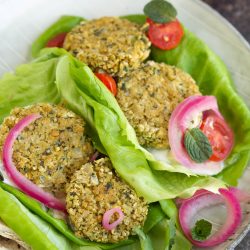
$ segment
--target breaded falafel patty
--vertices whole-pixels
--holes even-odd
[[[86,237],[93,241],[102,242],[117,242],[121,240],[127,239],[134,229],[143,225],[147,215],[148,209],[145,201],[137,196],[134,190],[129,187],[123,180],[119,178],[112,167],[111,161],[107,158],[102,158],[94,162],[85,164],[82,168],[75,173],[71,180],[71,182],[67,187],[66,205],[69,216],[71,226],[75,233],[79,237]],[[125,216],[123,221],[114,229],[112,231],[108,231],[103,228],[102,223],[103,216],[106,211],[116,207],[120,207]]]
[[[11,128],[23,118],[31,114],[40,114],[41,117],[25,128],[15,141],[13,148],[13,161],[18,170],[27,178],[48,192],[52,193],[59,198],[65,196],[65,184],[69,182],[73,173],[89,160],[94,151],[90,140],[85,134],[85,123],[83,119],[72,112],[62,107],[48,104],[39,104],[22,108],[16,108],[12,110],[10,116],[6,117],[0,127],[0,152],[5,139]]]
[[[169,146],[168,137],[168,124],[171,114],[177,105],[189,96],[200,94],[198,87],[190,75],[175,67],[161,63],[157,63],[149,60],[147,63],[141,65],[141,67],[128,73],[125,77],[119,79],[118,86],[117,100],[126,117],[135,130],[140,144],[146,147],[159,148],[166,148]]]
[[[114,76],[124,76],[128,70],[139,67],[140,63],[144,61],[148,57],[150,52],[149,48],[151,44],[146,35],[141,31],[140,26],[127,20],[114,17],[104,17],[99,19],[83,22],[67,34],[64,44],[64,48],[69,51],[79,59],[87,64],[95,71],[100,69]]]

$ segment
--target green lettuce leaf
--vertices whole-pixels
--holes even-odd
[[[108,153],[112,152],[114,165],[117,169],[136,190],[139,194],[144,196],[149,201],[153,201],[165,198],[172,198],[184,194],[189,195],[199,188],[205,187],[214,190],[222,185],[215,178],[205,177],[188,176],[178,173],[169,173],[166,171],[156,171],[150,168],[147,152],[139,146],[134,131],[127,121],[120,109],[115,99],[99,80],[98,80],[87,66],[79,62],[62,49],[45,49],[40,57],[33,62],[29,64],[19,67],[16,74],[9,74],[10,79],[13,81],[13,87],[26,82],[27,89],[31,91],[39,70],[43,69],[39,82],[45,83],[49,80],[51,88],[58,97],[55,101],[54,96],[48,101],[55,102],[62,101],[67,104],[74,110],[86,118],[91,126],[96,132],[96,136],[101,139],[96,141],[96,145],[105,149]],[[49,223],[73,243],[89,247],[99,247],[103,249],[107,249],[117,247],[118,250],[120,246],[114,244],[108,245],[92,243],[75,237],[73,233],[66,223],[53,217],[47,212],[42,209],[41,205],[18,190],[3,183],[1,183],[2,188],[15,195],[28,209],[41,218]],[[28,98],[24,99],[20,98],[12,106],[23,106],[31,104]],[[4,87],[8,84],[5,77],[0,82],[0,86]],[[43,100],[44,97],[39,95],[38,91],[35,89],[33,93]],[[2,100],[7,107],[8,100],[5,95]],[[50,91],[49,90],[43,94],[48,98]],[[3,117],[8,114],[10,107],[3,115]],[[7,224],[12,228],[16,227],[14,224]],[[106,136],[112,140],[103,140]],[[127,244],[132,242],[129,241],[121,244]],[[139,245],[136,241],[134,246]],[[26,96],[27,92],[22,94]],[[125,166],[123,162],[127,162]],[[10,208],[10,215],[12,211]]]
[[[4,190],[15,196],[22,204],[32,212],[40,217],[47,222],[54,226],[55,230],[56,229],[72,242],[73,242],[77,245],[82,246],[89,246],[98,247],[102,249],[111,249],[115,248],[119,246],[126,245],[133,243],[133,239],[129,240],[122,241],[116,244],[104,244],[92,242],[88,240],[82,239],[79,238],[75,236],[73,232],[65,222],[64,220],[55,218],[47,211],[44,208],[39,202],[31,198],[23,193],[17,189],[5,183],[0,181],[0,187]]]
[[[73,110],[84,117],[88,123],[90,136],[93,138],[96,147],[102,152],[106,152],[109,156],[114,166],[121,177],[134,187],[138,194],[145,197],[150,203],[158,200],[175,198],[177,196],[185,196],[190,195],[198,189],[205,188],[215,191],[222,186],[222,182],[210,177],[189,176],[179,173],[174,173],[179,169],[169,166],[171,172],[154,170],[151,166],[155,163],[157,163],[151,155],[139,145],[134,131],[128,122],[112,94],[106,88],[94,75],[88,67],[74,58],[64,50],[56,49],[44,49],[40,57],[33,62],[19,67],[15,74],[9,74],[0,81],[0,90],[3,88],[8,95],[2,95],[0,102],[0,112],[2,120],[10,111],[13,107],[29,105],[34,103],[43,102],[57,103],[62,100]],[[14,101],[8,97],[12,96]]]
[[[5,74],[1,80],[0,78],[0,123],[2,123],[3,119],[7,116],[14,107],[21,107],[37,103],[45,102],[46,103],[59,103],[60,97],[55,84],[55,72],[58,60],[57,58],[53,58],[49,60],[43,61],[32,62],[28,64],[24,64],[20,66],[16,69],[15,74],[9,73]]]
[[[250,157],[250,128],[249,130],[250,113],[247,107],[235,91],[231,77],[225,65],[220,58],[199,39],[185,28],[185,36],[181,43],[176,49],[169,51],[165,51],[152,47],[151,59],[160,62],[164,62],[181,68],[193,77],[199,85],[201,92],[205,95],[216,95],[221,111],[228,122],[233,129],[235,134],[235,146],[232,153],[225,163],[225,170],[216,176],[230,185],[237,185],[238,178],[242,175]],[[34,43],[35,50],[34,57],[39,51],[53,35],[61,32],[68,31],[80,22],[83,19],[73,16],[64,16],[46,30]],[[176,163],[170,159],[169,163],[165,162],[154,161],[151,155],[145,152],[152,168],[156,170],[167,170],[167,171],[184,173],[188,175],[193,175],[188,169]],[[140,24],[144,24],[146,19],[145,15],[129,15],[121,17]],[[105,153],[105,148],[97,146],[100,151]],[[95,142],[99,139],[95,132],[92,135],[96,137]],[[238,125],[239,120],[244,122]],[[101,143],[96,144],[101,146]]]
[[[216,96],[218,103],[221,112],[232,129],[233,129],[235,137],[235,145],[231,154],[225,162],[225,169],[216,176],[230,185],[236,186],[240,177],[241,177],[250,159],[250,111],[242,99],[237,93],[229,72],[224,63],[207,45],[194,34],[185,28],[185,35],[181,43],[175,49],[168,51],[164,51],[153,46],[152,45],[151,59],[158,62],[162,62],[179,67],[192,76],[199,86],[200,91],[204,95],[212,95]],[[145,15],[130,15],[123,17],[142,25],[145,21]]]
[[[0,217],[3,222],[8,226],[14,230],[20,237],[23,240],[28,244],[35,250],[54,250],[59,249],[65,250],[72,249],[71,243],[49,224],[36,215],[32,213],[24,206],[12,195],[0,188]]]
[[[132,22],[134,22],[140,25],[141,25],[145,24],[146,20],[146,16],[145,15],[137,14],[131,14],[133,15],[128,15],[120,17],[123,19],[126,19]]]
[[[192,248],[192,244],[185,238],[179,230],[176,230],[174,223],[171,219],[164,218],[163,220],[162,220],[153,227],[147,235],[150,240],[151,244],[153,245],[153,249],[162,250],[171,250],[169,249],[176,250],[189,250]]]
[[[156,248],[153,248],[152,242],[149,236],[150,235],[145,234],[142,229],[136,229],[135,231],[137,234],[139,238],[141,250],[153,250]]]
[[[170,249],[169,247],[170,245],[170,240],[173,239],[173,238],[175,234],[175,230],[174,225],[169,225],[169,220],[166,219],[166,218],[161,221],[154,227],[152,229],[149,233],[149,237],[151,240],[153,247],[153,249],[161,250]]]
[[[166,249],[171,245],[173,246],[182,244],[182,246],[188,244],[183,237],[175,229],[175,223],[172,219],[168,220],[159,203],[154,203],[150,205],[148,216],[142,231],[141,229],[137,229],[136,231],[139,236],[140,244],[136,239],[120,242],[116,244],[101,244],[77,238],[69,228],[66,223],[62,220],[54,218],[51,214],[47,212],[43,206],[38,202],[27,196],[15,188],[5,183],[0,182],[0,201],[7,206],[0,207],[0,217],[9,227],[13,228],[18,235],[26,242],[35,249],[73,249],[79,250],[112,249],[120,250],[131,249],[137,250]],[[48,246],[37,241],[33,234],[29,234],[28,238],[26,233],[31,231],[35,234],[34,228],[32,224],[34,221],[45,235],[41,234],[41,239],[52,236],[46,242]],[[162,201],[165,210],[171,211],[174,210],[170,201]],[[14,202],[19,205],[15,207],[12,203],[11,207],[8,202]],[[155,246],[161,246],[161,248],[152,248],[152,244]],[[15,212],[15,218],[12,222],[12,217]],[[8,211],[5,215],[3,207]],[[24,223],[16,225],[16,221]],[[52,244],[55,242],[56,246],[53,248]],[[11,197],[10,201],[6,198]],[[59,244],[64,244],[64,248],[63,247]],[[49,235],[45,234],[50,231]],[[17,199],[13,198],[13,194]],[[25,211],[25,215],[21,211]],[[171,212],[167,212],[171,216]],[[21,221],[25,218],[25,222]],[[182,237],[181,241],[178,237]]]
[[[173,249],[177,250],[181,249],[186,250],[191,249],[192,246],[190,242],[182,235],[178,220],[178,211],[173,201],[169,200],[163,200],[156,203],[150,204],[149,213],[143,229],[147,237],[145,237],[145,241],[153,245],[153,249],[162,250],[169,249],[167,250]]]
[[[173,219],[166,215],[161,208],[159,202],[150,204],[148,217],[144,225],[143,230],[137,228],[136,232],[139,237],[139,241],[136,241],[131,245],[118,248],[114,250],[131,250],[129,249],[138,250],[149,250],[154,249],[161,250],[168,250],[172,249],[177,250],[190,250],[192,246],[190,242],[183,236],[180,230],[175,228],[175,218]],[[165,208],[169,205],[168,211],[172,210],[173,208],[172,204],[167,201],[164,204]],[[172,214],[172,212],[169,213]]]
[[[101,143],[105,149],[119,175],[133,187],[139,195],[144,197],[148,202],[152,202],[164,199],[171,199],[177,196],[190,196],[196,189],[205,188],[216,192],[219,187],[223,186],[223,183],[212,177],[187,176],[183,174],[165,171],[154,170],[150,166],[151,162],[156,162],[138,143],[135,133],[125,117],[112,94],[107,89],[95,76],[89,68],[85,65],[69,55],[63,55],[58,63],[56,77],[56,82],[58,89],[64,100],[72,109],[79,113],[91,124],[93,124]]]
[[[167,216],[169,218],[173,221],[179,230],[181,230],[181,227],[179,223],[179,215],[178,210],[173,200],[163,200],[159,201],[160,206],[162,210]]]
[[[75,16],[63,16],[58,20],[40,35],[33,43],[31,53],[32,51],[32,56],[35,57],[39,54],[40,50],[43,49],[49,40],[58,34],[66,32],[69,32],[71,29],[82,21],[84,20],[84,18]]]
[[[192,245],[183,235],[179,230],[176,230],[176,233],[174,241],[175,243],[172,248],[172,250],[190,250],[192,249]]]
[[[139,145],[134,132],[118,105],[115,99],[87,66],[75,59],[62,49],[45,49],[34,62],[19,67],[14,74],[7,74],[0,81],[0,123],[14,106],[24,106],[40,102],[58,103],[62,100],[73,110],[84,117],[88,121],[89,127],[88,131],[100,151],[109,155],[114,166],[119,175],[133,187],[139,195],[143,196],[150,202],[182,196],[183,197],[189,196],[198,189],[203,188],[214,191],[223,186],[223,182],[211,177],[187,176],[188,172],[178,167],[168,166],[164,167]],[[231,79],[224,65],[202,42],[186,30],[186,36],[181,45],[175,50],[167,52],[160,51],[154,48],[151,56],[158,61],[162,61],[179,66],[189,73],[200,83],[201,91],[205,94],[216,94],[222,112],[235,131],[238,125],[232,121],[232,117],[241,118],[243,122],[238,127],[239,131],[236,131],[236,145],[232,154],[226,163],[226,169],[220,174],[220,178],[234,184],[241,174],[249,158],[249,137],[248,126],[249,112],[245,105],[235,92]],[[174,208],[165,208],[170,203],[161,201],[161,206],[164,212],[169,218],[158,219],[158,223],[153,223],[153,215],[147,229],[156,237],[160,231],[164,232],[164,242],[169,245],[170,240],[173,236],[173,219],[176,214]],[[35,205],[27,202],[26,197],[23,193],[24,198],[18,197],[31,211],[47,221],[73,242],[76,238],[66,224],[52,217],[48,217],[48,213],[42,214],[39,208]],[[68,30],[81,21],[77,20],[61,30],[62,24],[58,23],[44,33],[44,39],[37,40],[33,55],[37,55],[38,51],[43,47],[47,40],[56,34]],[[190,249],[190,244],[183,236],[177,229],[172,249]],[[17,210],[21,211],[21,207],[15,207],[4,211],[5,220]],[[135,15],[128,18],[132,21],[140,22],[145,21],[145,17]],[[138,249],[138,240],[133,245],[116,248],[119,249]],[[154,246],[154,237],[148,233],[145,238],[141,235],[141,239],[148,239],[148,235]],[[10,220],[8,226],[15,229],[16,224]],[[98,249],[99,245],[85,246],[90,249]],[[203,62],[205,66],[200,71],[196,67]],[[33,230],[32,224],[25,224],[28,230]],[[185,39],[190,39],[185,45]],[[27,242],[29,238],[22,238]],[[30,216],[26,216],[27,222]],[[38,246],[43,245],[39,241]],[[72,245],[72,249],[78,246]],[[24,233],[20,230],[19,235]],[[213,84],[209,85],[212,80]],[[189,45],[193,43],[197,45]]]
[[[143,230],[149,236],[145,239],[152,244],[150,245],[154,245],[154,249],[171,249],[171,247],[175,244],[174,240],[176,233],[175,222],[172,218],[168,217],[169,219],[166,218],[167,216],[160,206],[159,202],[151,204],[150,205],[149,212],[147,218],[146,222],[145,222]],[[168,208],[171,209],[171,206]]]
[[[157,224],[163,219],[167,216],[166,215],[162,210],[158,202],[156,203],[151,203],[149,207],[147,218],[144,224],[143,230],[146,234],[147,233]]]
[[[220,110],[230,126],[233,129],[235,137],[235,144],[231,154],[225,163],[226,168],[217,176],[231,185],[237,185],[237,180],[242,174],[249,160],[250,144],[250,111],[242,99],[237,94],[231,78],[225,65],[220,58],[213,53],[205,44],[189,31],[185,29],[185,36],[180,45],[176,49],[169,51],[163,51],[153,47],[151,55],[153,60],[160,62],[164,62],[178,67],[189,73],[196,81],[199,86],[201,92],[205,95],[212,95],[216,96]]]

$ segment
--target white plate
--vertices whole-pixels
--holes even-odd
[[[116,16],[129,14],[142,13],[143,7],[148,0],[62,0],[21,0],[0,0],[0,75],[7,71],[13,70],[17,65],[25,62],[30,59],[30,49],[32,42],[47,27],[62,15],[77,15],[89,18],[94,18],[107,15]],[[239,93],[250,108],[250,47],[238,32],[224,19],[210,8],[198,0],[174,0],[174,4],[178,10],[179,19],[192,31],[203,40],[224,60],[230,71]],[[244,236],[250,229],[250,215],[244,214],[244,220],[237,233],[226,242],[213,249],[232,249]],[[248,184],[250,181],[250,170],[248,168],[240,182],[240,186],[250,192],[250,187]],[[249,205],[245,207],[245,211],[250,211]]]

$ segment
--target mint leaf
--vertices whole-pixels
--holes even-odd
[[[198,241],[202,241],[208,238],[208,237],[211,233],[212,228],[212,224],[208,221],[203,219],[198,221],[197,221],[194,228],[193,228],[191,232],[192,236],[193,239]]]
[[[145,5],[145,6],[143,10],[146,16],[147,16],[152,20],[157,23],[165,23],[170,22],[176,19],[177,13],[177,12],[173,5],[167,1],[163,0],[154,0]]]
[[[204,134],[199,128],[194,128],[186,131],[184,137],[184,143],[186,150],[188,154],[192,160],[198,163],[200,163],[204,162],[210,158],[213,152],[212,151],[211,145],[208,139]]]

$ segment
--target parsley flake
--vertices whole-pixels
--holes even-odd
[[[211,233],[212,228],[212,224],[209,221],[202,219],[198,221],[197,221],[194,228],[193,228],[191,232],[193,240],[201,241],[206,240]]]

